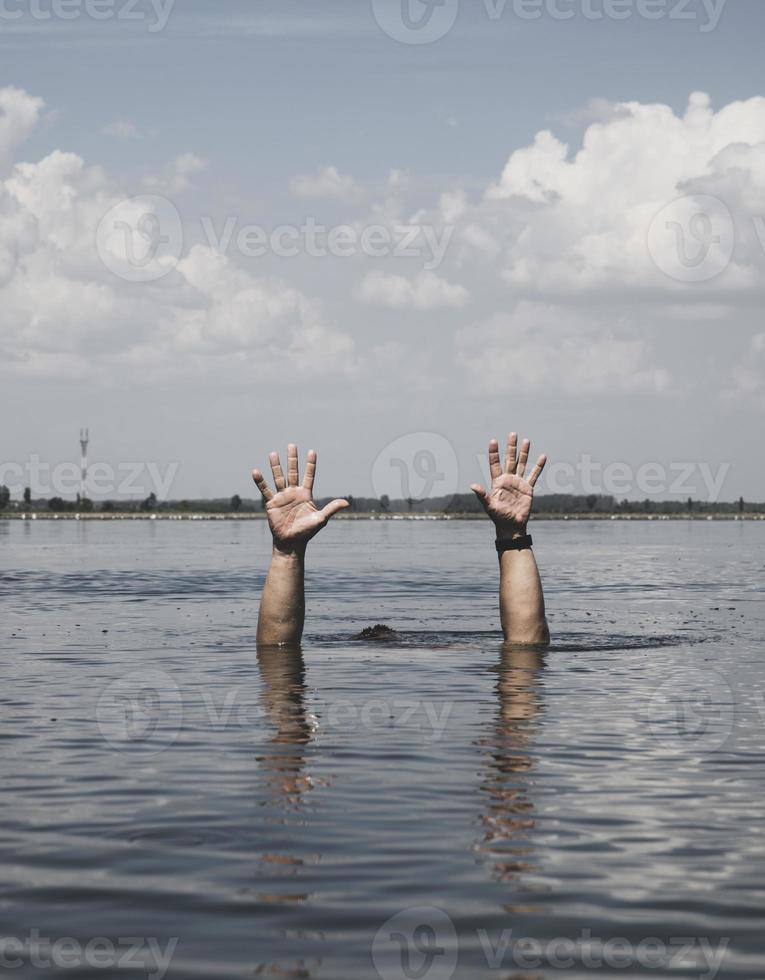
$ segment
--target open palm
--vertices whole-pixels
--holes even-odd
[[[319,530],[325,526],[333,515],[348,506],[348,501],[341,499],[333,500],[321,510],[316,507],[313,498],[313,489],[317,456],[313,450],[308,453],[305,475],[301,485],[299,478],[297,447],[292,443],[288,447],[288,474],[285,480],[278,453],[272,452],[269,457],[276,490],[274,495],[260,470],[253,470],[252,475],[264,499],[267,516],[275,544],[292,545],[309,541]]]
[[[530,447],[530,440],[523,440],[519,455],[517,433],[509,433],[503,468],[500,459],[498,442],[492,439],[489,445],[489,463],[492,483],[489,491],[477,484],[471,485],[487,513],[496,525],[498,533],[523,533],[532,511],[534,487],[547,461],[546,455],[540,456],[528,478],[524,478]]]

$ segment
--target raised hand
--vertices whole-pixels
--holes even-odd
[[[499,445],[495,439],[489,442],[489,461],[492,484],[489,491],[479,484],[470,485],[495,525],[498,537],[511,537],[525,534],[532,508],[534,487],[547,461],[545,454],[540,456],[527,479],[524,478],[530,447],[530,440],[524,439],[518,452],[518,438],[515,432],[509,434],[505,455],[504,468],[500,462]]]
[[[288,550],[297,546],[303,546],[325,526],[333,515],[348,506],[348,501],[336,498],[320,510],[314,505],[313,492],[317,455],[312,449],[308,454],[305,475],[301,485],[299,478],[297,447],[291,443],[288,447],[288,472],[285,480],[278,453],[272,452],[269,457],[276,493],[272,492],[261,472],[257,469],[252,471],[252,476],[265,502],[267,515],[275,546],[282,550]]]

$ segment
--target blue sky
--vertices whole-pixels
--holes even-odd
[[[24,464],[34,452],[52,463],[76,457],[76,431],[89,424],[94,458],[178,466],[170,495],[250,493],[247,471],[289,438],[320,450],[320,493],[382,493],[374,462],[411,432],[451,475],[433,493],[473,482],[486,438],[517,427],[580,475],[582,455],[632,468],[624,496],[648,496],[640,467],[696,465],[691,487],[656,480],[656,497],[709,495],[699,467],[725,474],[719,496],[765,499],[765,466],[751,451],[761,437],[764,356],[759,315],[764,258],[745,229],[733,268],[711,281],[688,285],[633,271],[635,240],[649,236],[650,214],[690,189],[723,200],[741,230],[765,212],[765,192],[756,175],[764,89],[761,53],[765,11],[759,0],[719,0],[710,31],[710,3],[666,1],[662,20],[648,21],[626,0],[629,19],[589,18],[582,3],[557,1],[576,15],[564,22],[545,12],[534,22],[517,16],[510,1],[495,20],[482,2],[461,2],[452,30],[430,44],[399,43],[380,29],[371,2],[261,2],[176,0],[161,31],[148,1],[138,5],[144,20],[0,18],[1,84],[42,101],[34,126],[21,123],[3,168],[10,204],[0,217],[21,227],[20,207],[33,213],[45,258],[13,239],[14,268],[6,276],[3,399],[18,421],[4,436],[3,460]],[[210,283],[211,258],[201,229],[204,215],[218,229],[228,220],[269,229],[311,218],[327,225],[405,222],[454,230],[446,258],[428,279],[419,260],[228,254],[226,271]],[[118,282],[84,255],[108,202],[152,191],[171,199],[184,225],[183,267],[155,285]],[[48,188],[55,218],[56,194],[75,187],[77,245],[28,196],[20,203],[13,167],[43,161],[57,150],[80,157],[86,176],[29,176],[29,184]],[[594,159],[562,178],[555,163],[549,185],[536,199],[532,177],[557,151],[540,147],[502,176],[511,155],[534,148],[536,133],[549,129],[573,160],[591,126],[603,128],[603,214],[591,187],[601,165]],[[680,121],[694,92],[708,93],[709,156],[693,166],[693,124],[667,131],[658,112],[623,132],[619,104],[666,105]],[[667,181],[647,181],[643,200],[628,162],[662,171],[667,154]],[[570,277],[572,258],[587,242],[581,286]],[[749,156],[717,167],[720,154],[742,144]],[[514,349],[532,365],[526,382],[512,358]],[[622,226],[621,214],[643,215],[646,227]],[[292,371],[289,351],[311,364]],[[586,237],[589,213],[601,240]],[[441,437],[454,449],[442,459]],[[732,185],[731,172],[751,175]]]
[[[165,31],[152,34],[139,23],[78,21],[64,24],[40,22],[27,34],[19,28],[3,38],[3,80],[43,96],[59,117],[31,146],[43,148],[57,138],[87,158],[139,169],[176,153],[179,147],[214,147],[216,164],[238,180],[274,183],[284,171],[310,169],[319,160],[335,161],[351,172],[374,175],[399,166],[419,173],[493,177],[512,148],[529,142],[540,127],[554,125],[594,97],[665,103],[682,110],[691,90],[709,91],[718,105],[758,93],[762,86],[761,48],[765,11],[757,0],[728,0],[716,30],[702,33],[706,17],[697,4],[687,11],[700,13],[699,21],[590,19],[519,21],[508,4],[499,20],[490,21],[482,2],[462,3],[455,28],[439,42],[417,47],[394,42],[376,25],[370,3],[236,0],[176,0]],[[149,146],[106,146],[98,131],[116,116],[158,133]]]

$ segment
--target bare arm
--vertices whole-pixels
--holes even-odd
[[[257,643],[266,647],[283,644],[296,645],[301,641],[305,617],[304,583],[305,547],[284,550],[274,545],[260,604],[257,633]]]
[[[530,446],[528,439],[523,441],[518,456],[517,435],[512,432],[508,438],[504,466],[500,462],[498,441],[492,440],[489,445],[489,460],[492,483],[490,491],[477,484],[471,486],[495,525],[497,542],[509,543],[525,537],[533,503],[533,489],[547,461],[545,456],[540,456],[527,481],[524,477]],[[500,617],[505,641],[509,643],[528,644],[545,644],[549,642],[549,631],[545,615],[544,598],[540,576],[532,549],[528,547],[521,550],[507,550],[500,554]]]
[[[305,616],[304,577],[306,546],[335,513],[349,505],[346,500],[335,499],[320,511],[314,505],[313,492],[317,455],[313,450],[308,453],[305,476],[301,485],[299,480],[297,447],[291,443],[288,449],[288,473],[285,481],[278,453],[272,452],[269,456],[276,492],[272,492],[259,469],[251,473],[263,497],[273,540],[272,556],[262,595],[258,620],[257,641],[261,646],[296,645],[301,641]]]

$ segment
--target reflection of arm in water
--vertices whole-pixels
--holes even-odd
[[[306,768],[305,746],[311,741],[313,730],[306,707],[305,668],[300,647],[282,648],[259,646],[257,656],[262,683],[262,702],[268,719],[275,732],[262,747],[257,759],[272,805],[293,805],[299,802],[303,794],[312,788],[312,780]]]
[[[524,876],[528,872],[534,873],[538,863],[535,849],[528,835],[535,824],[535,810],[531,779],[535,766],[532,746],[540,714],[543,709],[541,673],[545,665],[543,652],[537,647],[506,643],[502,650],[497,677],[498,711],[496,717],[488,726],[487,736],[480,742],[490,750],[481,789],[487,796],[486,811],[482,819],[484,832],[477,849],[493,862],[493,876],[502,881],[515,882],[517,888],[525,890]]]
[[[301,639],[305,616],[304,583],[305,552],[308,541],[318,533],[335,513],[348,506],[347,501],[335,499],[320,511],[315,507],[312,493],[317,459],[315,451],[308,452],[305,476],[301,484],[299,480],[297,447],[291,443],[288,448],[288,472],[286,480],[282,471],[278,453],[272,452],[269,457],[276,490],[274,495],[259,470],[254,470],[252,475],[265,501],[266,512],[273,538],[272,557],[261,600],[257,633],[257,643],[264,645],[297,644]]]
[[[549,632],[546,620],[543,591],[535,558],[527,534],[527,523],[531,514],[534,486],[546,463],[546,457],[541,455],[526,481],[524,476],[530,448],[529,440],[523,440],[518,454],[517,435],[511,432],[506,448],[504,468],[500,462],[498,441],[492,440],[489,445],[489,460],[492,483],[489,491],[476,484],[471,486],[495,525],[500,563],[500,615],[505,641],[512,643],[545,644],[549,642]]]

